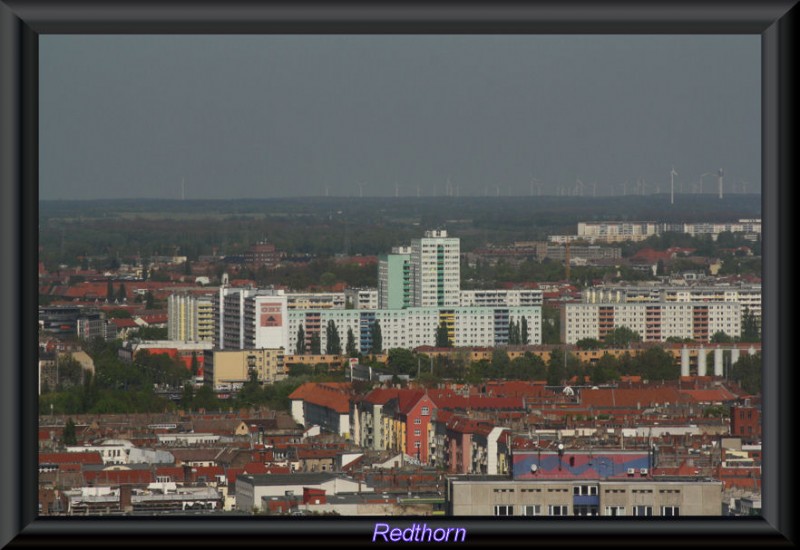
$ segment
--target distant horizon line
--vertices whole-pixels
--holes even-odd
[[[670,193],[632,194],[576,195],[563,195],[553,194],[531,195],[526,194],[510,195],[425,195],[419,196],[411,195],[405,196],[383,195],[325,195],[273,196],[261,197],[245,196],[232,198],[172,197],[107,197],[85,198],[38,198],[38,202],[78,202],[154,200],[176,202],[205,201],[269,200],[284,200],[307,199],[325,200],[348,199],[362,200],[367,199],[408,200],[453,199],[536,199],[547,198],[592,200],[625,197],[638,198],[661,198],[669,199]],[[721,200],[731,197],[759,196],[763,193],[759,192],[743,193],[738,192],[726,194]],[[695,197],[699,195],[717,198],[717,192],[707,193],[675,193],[676,196],[688,196]]]

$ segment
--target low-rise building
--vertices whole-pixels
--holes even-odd
[[[657,479],[607,480],[511,480],[503,476],[460,476],[448,478],[448,514],[456,516],[716,516],[722,513],[722,483],[711,479],[684,478],[678,477]]]

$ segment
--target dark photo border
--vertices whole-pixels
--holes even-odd
[[[795,238],[793,231],[795,126],[793,103],[797,91],[791,53],[797,30],[796,0],[713,2],[622,1],[462,2],[455,6],[436,1],[394,3],[340,2],[258,2],[243,0],[220,2],[62,0],[0,0],[0,295],[0,450],[3,486],[0,490],[0,546],[141,547],[150,544],[203,547],[304,545],[370,545],[375,521],[382,518],[286,519],[247,517],[236,519],[209,517],[179,519],[37,518],[37,455],[36,332],[38,229],[38,40],[40,34],[687,34],[760,34],[762,49],[762,164],[764,389],[763,394],[763,518],[661,518],[606,521],[602,518],[526,521],[449,517],[423,518],[429,526],[467,527],[467,542],[480,545],[660,547],[690,544],[733,547],[792,546],[796,540],[795,466],[792,454],[795,367],[790,352],[794,282],[791,272]],[[395,518],[398,527],[411,524],[414,518]]]

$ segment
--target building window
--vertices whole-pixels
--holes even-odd
[[[652,516],[653,514],[652,506],[633,506],[633,516]]]
[[[605,516],[625,516],[625,507],[621,506],[605,506]]]
[[[596,496],[598,493],[598,487],[594,485],[579,485],[573,487],[573,491],[574,495],[582,495],[586,496],[589,495]]]
[[[420,425],[421,424],[421,420],[420,418],[416,418],[414,421],[415,426],[416,425]]]
[[[662,506],[661,509],[661,515],[664,516],[679,516],[679,507],[677,506]]]
[[[513,516],[513,506],[507,505],[494,505],[494,516]]]
[[[568,506],[564,505],[548,505],[548,515],[553,516],[564,516],[568,515]]]
[[[573,512],[575,516],[598,516],[598,507],[593,505],[575,505]]]
[[[421,414],[424,416],[430,415],[429,414],[429,407],[425,406],[423,406],[421,410]]]
[[[541,516],[541,505],[537,504],[535,505],[524,505],[522,508],[522,516]]]
[[[417,437],[421,435],[421,430],[419,429],[415,429],[414,431],[414,435],[417,436]]]

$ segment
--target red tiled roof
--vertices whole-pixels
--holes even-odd
[[[723,387],[718,389],[698,390],[681,390],[680,393],[687,396],[697,403],[719,402],[730,401],[736,399],[736,396]]]
[[[87,483],[110,484],[148,484],[155,481],[152,471],[148,470],[102,470],[100,471],[83,471],[84,479]]]
[[[640,388],[634,389],[622,388],[607,388],[584,390],[580,392],[580,401],[583,406],[610,408],[643,408],[648,407],[655,403],[677,403],[682,401],[680,394],[676,388],[660,387],[658,388]]]
[[[50,453],[39,453],[39,463],[62,464],[103,464],[102,458],[99,452],[72,452]]]
[[[289,399],[296,400],[301,400],[321,407],[330,409],[340,414],[347,414],[350,410],[350,396],[349,391],[352,386],[348,383],[335,383],[331,382],[323,383],[314,383],[310,382],[302,385],[289,395]]]
[[[386,404],[388,401],[397,397],[400,390],[395,388],[376,388],[369,392],[363,399],[363,401],[373,404]]]
[[[398,411],[405,414],[411,411],[416,404],[425,396],[425,392],[421,390],[403,389],[398,394]]]

